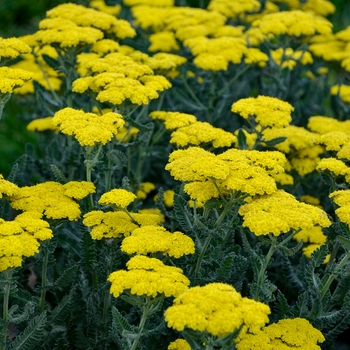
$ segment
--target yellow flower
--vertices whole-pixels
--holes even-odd
[[[0,93],[7,94],[9,94],[13,93],[15,89],[22,86],[28,81],[33,78],[31,77],[34,75],[30,72],[22,69],[18,69],[6,67],[0,67]]]
[[[260,67],[265,67],[267,62],[269,61],[269,57],[263,52],[257,48],[248,48],[246,52],[244,54],[245,58],[244,60],[245,64],[256,64]]]
[[[146,296],[155,297],[160,294],[162,294],[166,297],[175,296],[175,297],[181,294],[187,289],[190,282],[187,277],[183,275],[183,271],[179,268],[165,265],[159,259],[151,258],[145,256],[137,255],[129,260],[127,264],[128,270],[121,270],[111,273],[108,278],[111,283],[110,293],[115,297],[117,297],[126,291],[139,296]]]
[[[262,126],[275,127],[273,126],[281,128],[288,126],[291,120],[291,113],[294,109],[289,103],[274,97],[264,96],[259,96],[253,99],[253,97],[241,99],[236,102],[232,104],[231,111],[237,113],[246,119],[253,117],[255,118],[256,122]]]
[[[192,124],[197,121],[197,119],[194,115],[183,113],[178,112],[158,111],[154,111],[149,114],[149,117],[155,120],[159,120],[164,121],[164,126],[165,124],[166,129],[171,130],[186,126]]]
[[[260,28],[264,34],[297,36],[298,37],[302,35],[311,36],[317,34],[327,34],[332,32],[332,23],[326,19],[307,12],[305,12],[298,10],[293,10],[291,11],[282,11],[265,15],[260,19],[254,21],[252,25]]]
[[[240,335],[236,345],[237,350],[245,350],[262,349],[266,350],[279,349],[313,349],[317,350],[322,348],[317,344],[324,342],[325,338],[320,331],[312,326],[306,319],[300,318],[295,318],[293,319],[283,319],[275,323],[271,324],[256,332],[252,333],[246,333],[241,336]]]
[[[167,52],[178,51],[180,48],[176,40],[175,34],[171,31],[163,31],[153,34],[151,34],[148,38],[151,44],[148,49],[150,52],[154,52],[158,51]]]
[[[164,191],[164,204],[168,207],[172,207],[174,202],[174,196],[175,192],[174,191],[169,189],[169,190]]]
[[[191,348],[189,344],[188,344],[186,340],[182,339],[178,339],[173,342],[170,343],[167,349],[170,350],[191,350]]]
[[[77,196],[80,200],[84,194],[87,195],[95,190],[92,185],[83,183],[82,186],[78,185],[79,194],[69,189],[70,183],[63,185],[59,183],[51,181],[49,181],[32,186],[27,186],[19,188],[17,193],[8,198],[13,209],[27,211],[35,211],[44,214],[47,218],[58,219],[62,219],[67,218],[68,220],[75,221],[79,219],[81,212],[78,204],[72,198]],[[77,181],[72,183],[76,185]]]
[[[350,142],[345,144],[344,144],[339,151],[338,153],[337,151],[337,158],[341,159],[345,159],[349,160],[350,158]]]
[[[130,255],[135,254],[146,255],[150,253],[155,253],[160,252],[165,255],[171,256],[179,259],[181,256],[194,253],[195,249],[193,240],[189,237],[178,231],[171,233],[167,231],[164,227],[152,225],[147,225],[134,230],[129,236],[124,239],[121,245],[121,250]]]
[[[349,135],[350,135],[350,120],[340,121],[336,119],[324,116],[313,116],[309,118],[307,127],[312,131],[321,134],[325,134],[329,132],[336,131],[341,131]]]
[[[341,147],[346,144],[349,143],[350,139],[350,135],[345,133],[346,132],[338,131],[331,131],[333,132],[326,133],[317,137],[314,139],[314,143],[319,144],[325,145],[326,146],[326,150],[331,151],[340,151]]]
[[[64,195],[69,196],[67,197],[73,198],[77,200],[81,200],[90,194],[95,193],[95,187],[93,183],[92,182],[84,181],[71,181],[63,185],[64,190]]]
[[[93,146],[99,143],[104,145],[111,140],[112,140],[113,136],[117,134],[117,130],[125,124],[123,118],[119,113],[110,112],[103,115],[98,115],[94,113],[86,113],[82,110],[78,110],[68,107],[55,113],[52,119],[52,124],[59,127],[60,131],[64,134],[74,136],[81,146]]]
[[[157,7],[170,7],[174,6],[174,0],[123,0],[124,5],[131,7],[133,6],[140,5],[151,5]]]
[[[342,85],[336,85],[332,86],[330,91],[331,93],[331,95],[339,95],[342,101],[346,103],[350,103],[350,86],[348,85],[340,84]]]
[[[201,332],[207,332],[220,338],[237,330],[244,324],[247,328],[259,328],[265,325],[268,321],[268,314],[270,314],[270,308],[265,304],[243,297],[230,285],[222,283],[211,283],[201,287],[198,286],[190,288],[176,298],[171,306],[165,311],[164,316],[168,326],[178,331],[182,331],[186,328]]]
[[[274,61],[282,68],[287,68],[290,70],[294,69],[297,64],[299,63],[303,65],[309,64],[313,64],[313,59],[310,52],[306,51],[299,51],[301,50],[295,51],[290,48],[282,49],[284,48],[279,48],[271,51],[271,55]]]
[[[32,131],[42,132],[45,131],[50,131],[59,132],[59,128],[58,127],[53,125],[52,122],[52,117],[47,117],[45,118],[39,118],[32,121],[27,125],[27,130]]]
[[[350,226],[350,190],[339,190],[332,192],[329,196],[339,207],[339,208],[335,210],[336,215],[338,216],[341,221],[346,223]]]
[[[255,235],[267,235],[271,233],[276,236],[291,230],[310,229],[317,225],[323,227],[327,227],[331,225],[326,213],[320,208],[297,201],[292,195],[282,190],[278,190],[270,195],[265,195],[257,198],[247,204],[242,205],[239,210],[239,214],[243,216],[243,227],[248,227]]]
[[[119,208],[125,208],[137,198],[135,194],[124,189],[112,189],[112,190],[103,194],[98,202],[98,203],[102,205],[106,205],[115,206]]]
[[[229,18],[237,18],[241,15],[248,12],[256,12],[260,10],[261,5],[258,0],[211,0],[208,6],[208,10],[217,11],[223,14]]]
[[[148,194],[153,190],[155,190],[155,185],[152,183],[148,182],[145,182],[141,183],[137,191],[136,195],[138,199],[143,200],[141,199],[146,199]]]
[[[120,13],[121,9],[121,5],[119,4],[114,5],[114,6],[107,6],[104,0],[91,0],[88,6],[96,9],[102,12],[106,13],[110,15],[116,16]]]
[[[346,166],[346,164],[340,160],[339,160],[335,158],[332,157],[328,158],[323,158],[318,164],[316,168],[319,171],[324,171],[322,172],[328,171],[332,173],[336,176],[345,176],[346,181],[349,182],[350,180],[350,168]]]
[[[22,258],[32,256],[38,253],[40,244],[39,241],[47,240],[53,237],[51,228],[50,230],[47,221],[41,220],[42,215],[37,212],[28,212],[17,215],[13,221],[6,221],[0,218],[0,271],[3,271],[9,268],[18,267],[22,265]]]
[[[94,43],[91,47],[91,52],[97,53],[99,55],[105,55],[105,54],[118,51],[120,46],[117,42],[110,39],[103,39]],[[93,56],[94,58],[98,58],[98,56]],[[90,59],[86,61],[88,62],[92,59]],[[89,58],[92,56],[86,56]]]
[[[17,38],[11,37],[13,38],[4,38],[0,37],[0,60],[2,56],[3,57],[9,59],[13,59],[17,57],[22,54],[25,54],[31,52],[31,48],[23,41]]]
[[[11,182],[7,180],[6,181],[1,173],[0,176],[0,199],[1,197],[2,199],[3,195],[11,197],[17,194],[19,190],[18,186]]]

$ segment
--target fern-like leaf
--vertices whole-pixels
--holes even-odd
[[[70,285],[74,280],[78,270],[78,265],[73,265],[75,266],[68,267],[55,282],[53,286],[59,288],[57,289],[62,289]]]
[[[50,167],[55,179],[55,181],[60,183],[63,184],[67,183],[67,179],[66,178],[62,172],[56,165],[52,164],[50,164]]]
[[[37,346],[42,340],[46,332],[45,327],[47,320],[46,312],[43,312],[42,314],[32,319],[24,331],[17,336],[10,346],[10,350],[30,350]]]
[[[176,218],[179,223],[184,231],[188,233],[189,232],[193,230],[193,225],[194,219],[191,213],[188,208],[187,203],[180,195],[176,194],[174,196],[174,210]]]

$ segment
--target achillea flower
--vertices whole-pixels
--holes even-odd
[[[52,124],[52,117],[46,117],[44,118],[39,118],[32,121],[27,125],[27,130],[35,132],[34,131],[40,132],[49,131],[59,132],[59,128],[56,126]]]
[[[175,35],[172,31],[162,31],[157,33],[151,34],[148,38],[151,44],[148,49],[151,52],[161,51],[164,52],[169,52],[178,51],[180,48],[177,42]]]
[[[133,231],[130,236],[126,237],[123,241],[121,247],[122,251],[130,255],[135,254],[146,255],[150,253],[154,253],[161,252],[162,254],[177,258],[179,258],[184,255],[193,254],[195,250],[194,243],[192,239],[181,232],[177,231],[173,233],[168,232],[164,227],[152,225],[146,225]]]
[[[104,55],[109,53],[116,52],[119,50],[120,46],[116,41],[109,39],[103,39],[98,41],[91,46],[91,52],[96,53],[99,55]],[[88,60],[91,61],[91,60],[92,59]]]
[[[313,116],[309,118],[307,127],[312,131],[316,133],[323,134],[334,131],[341,131],[349,135],[350,135],[350,120],[340,121],[336,119],[324,116]]]
[[[93,27],[108,33],[112,33],[121,39],[135,37],[136,32],[127,21],[118,19],[113,15],[90,8],[87,8],[81,5],[70,3],[59,5],[47,12],[47,17],[63,19],[71,21],[81,28],[89,29],[89,27]]]
[[[338,190],[333,192],[328,196],[340,207],[334,211],[336,214],[340,220],[341,221],[347,223],[350,227],[350,190]]]
[[[39,240],[42,241],[52,238],[52,232],[47,221],[41,220],[42,215],[37,212],[27,212],[18,215],[13,221],[6,221],[0,218],[0,271],[8,270],[6,269],[10,268],[22,266],[22,258],[32,256],[38,253],[40,244]]]
[[[295,109],[289,103],[274,97],[264,96],[259,96],[253,99],[253,97],[241,99],[236,102],[232,104],[231,111],[240,115],[246,119],[250,118],[254,118],[256,122],[262,126],[271,127],[276,127],[280,128],[288,126],[291,120],[291,112]]]
[[[4,178],[2,174],[0,174],[0,199],[1,197],[2,199],[3,195],[11,197],[17,194],[19,190],[19,187],[13,183],[5,179]]]
[[[142,183],[141,183],[136,193],[137,198],[141,200],[144,199],[146,199],[148,194],[153,190],[155,190],[155,185],[152,183],[148,182],[144,182]]]
[[[162,261],[154,258],[149,258],[145,256],[137,255],[129,260],[127,264],[128,270],[121,270],[111,273],[108,278],[111,283],[110,293],[116,298],[124,292],[128,292],[140,296],[156,297],[157,295],[162,294],[166,297],[174,296],[176,297],[181,294],[187,289],[190,282],[183,274],[182,269],[171,266],[164,265]]]
[[[296,170],[300,176],[304,176],[316,170],[316,168],[321,159],[319,156],[324,153],[324,148],[319,145],[315,145],[302,149],[294,153],[293,157],[290,161],[292,168]]]
[[[89,4],[89,7],[91,7],[95,9],[113,16],[118,16],[121,10],[121,5],[119,4],[114,5],[114,6],[107,6],[104,0],[91,0]]]
[[[321,159],[316,168],[318,171],[329,172],[330,172],[336,176],[345,176],[345,180],[350,183],[350,167],[349,167],[343,162],[342,161],[332,157],[329,158],[325,158]]]
[[[215,336],[220,337],[230,334],[244,326],[249,329],[258,329],[263,326],[268,322],[268,314],[270,314],[270,308],[265,304],[243,297],[230,285],[222,283],[211,283],[201,287],[198,286],[190,288],[176,298],[171,306],[165,311],[164,316],[168,326],[178,331],[182,331],[186,328],[200,332],[207,332]]]
[[[99,204],[104,205],[116,206],[118,208],[125,208],[134,201],[137,197],[135,194],[124,189],[112,189],[112,190],[103,194],[98,202]]]
[[[123,0],[124,5],[130,7],[138,5],[149,5],[157,7],[170,7],[174,6],[174,0]]]
[[[283,319],[275,323],[271,324],[256,332],[243,334],[243,336],[239,336],[240,340],[236,341],[236,346],[237,350],[253,350],[264,349],[268,350],[277,349],[322,349],[318,344],[324,342],[325,338],[320,331],[312,326],[306,319],[300,318],[295,318],[293,319]]]
[[[103,115],[98,115],[94,113],[86,113],[82,110],[78,110],[68,107],[55,113],[52,119],[52,124],[58,127],[63,134],[74,136],[81,146],[93,146],[99,143],[104,145],[112,139],[113,137],[124,124],[123,118],[119,113],[110,112]]]
[[[314,143],[317,144],[325,145],[327,151],[340,151],[341,147],[346,144],[350,142],[350,135],[345,133],[346,132],[338,131],[331,131],[333,132],[326,133],[317,137],[314,139]]]
[[[272,234],[278,236],[291,230],[296,231],[302,229],[308,230],[318,225],[322,227],[327,227],[331,225],[326,213],[320,208],[297,201],[293,195],[289,194],[282,190],[279,190],[271,194],[258,197],[249,203],[241,206],[238,213],[243,216],[243,227],[248,227],[256,236]]]
[[[310,12],[322,16],[327,16],[335,12],[336,9],[334,4],[327,0],[309,0],[306,2],[302,2],[298,0],[274,0],[274,2],[283,3],[287,5],[290,10],[295,10],[300,9],[306,12]]]
[[[271,55],[276,64],[282,68],[287,68],[290,70],[294,69],[297,64],[305,65],[307,64],[311,64],[313,63],[313,59],[311,53],[307,51],[300,51],[302,50],[295,51],[291,48],[285,48],[287,49],[279,48],[271,51]]]
[[[208,10],[213,11],[217,11],[229,18],[237,18],[241,15],[248,12],[256,12],[260,10],[261,5],[258,0],[211,0],[208,5]]]
[[[341,147],[341,148],[337,153],[337,158],[340,159],[345,159],[350,160],[350,142],[345,144]]]
[[[175,144],[181,147],[192,146],[198,146],[201,144],[206,144],[211,143],[214,148],[229,147],[237,141],[237,137],[235,135],[220,128],[217,128],[206,122],[196,121],[186,126],[181,127],[176,130],[172,132],[170,142]]]
[[[269,59],[268,55],[261,51],[260,49],[256,48],[248,48],[244,54],[244,60],[245,64],[256,64],[260,67],[265,67],[267,62],[269,61]]]
[[[2,58],[13,59],[17,57],[22,54],[30,53],[31,49],[29,45],[28,45],[23,41],[17,38],[4,38],[0,37],[0,59]]]
[[[0,67],[0,93],[6,94],[10,94],[14,92],[16,88],[23,86],[26,82],[33,78],[33,74],[30,72],[22,69],[18,69],[6,67]]]
[[[173,342],[170,343],[167,349],[170,350],[191,350],[191,348],[189,344],[188,344],[186,340],[182,339],[178,339]]]
[[[300,35],[311,36],[317,34],[327,34],[332,32],[332,23],[326,19],[312,14],[310,13],[298,10],[293,10],[291,11],[282,11],[265,15],[260,19],[254,21],[252,25],[260,28],[264,34],[277,35],[287,35],[299,37]]]
[[[91,193],[95,192],[94,186],[88,182],[83,182],[79,183],[75,181],[71,184],[70,182],[64,185],[57,182],[50,181],[32,186],[27,186],[19,188],[15,194],[8,197],[10,204],[14,209],[26,211],[33,211],[41,213],[48,218],[55,219],[64,219],[66,218],[71,221],[75,221],[79,219],[81,212],[78,203],[73,200],[73,198],[81,199]]]
[[[169,190],[164,191],[164,204],[168,207],[172,207],[174,202],[174,193],[175,193],[174,191],[169,189]]]
[[[149,114],[149,117],[153,119],[154,120],[159,120],[163,121],[166,128],[166,129],[171,130],[177,129],[181,127],[187,126],[196,122],[197,118],[193,115],[184,113],[177,112],[159,111],[154,111]]]
[[[336,85],[332,86],[330,91],[331,95],[339,95],[342,101],[346,103],[350,103],[350,86],[348,85],[340,84],[342,85]]]

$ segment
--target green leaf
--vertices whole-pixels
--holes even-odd
[[[288,138],[286,137],[279,137],[266,141],[265,139],[264,143],[265,143],[267,147],[273,147],[283,142]]]
[[[146,124],[142,124],[136,121],[129,117],[125,118],[125,119],[131,126],[135,127],[141,131],[146,132],[152,131],[154,127],[154,123],[153,122],[149,122]]]
[[[278,290],[277,295],[277,301],[275,304],[275,308],[280,319],[288,318],[289,314],[289,310],[290,308],[287,300],[283,294],[280,290]]]
[[[77,264],[66,269],[61,275],[55,282],[53,286],[59,288],[57,289],[62,289],[70,285],[74,280],[78,271],[79,267]]]
[[[60,183],[62,184],[66,184],[68,181],[62,172],[56,165],[52,164],[50,164],[50,167],[53,174],[55,178],[55,181]]]
[[[287,248],[289,247],[283,246],[282,249],[283,253],[287,256],[292,256],[296,254],[302,247],[303,245],[303,241],[300,241],[297,245],[292,248]]]
[[[246,136],[242,129],[239,129],[237,138],[238,140],[238,148],[243,150],[248,149],[246,140]]]
[[[46,311],[40,315],[32,319],[24,331],[17,336],[10,346],[10,350],[30,350],[34,348],[41,342],[44,337],[46,333],[45,326],[47,322]]]
[[[187,202],[179,195],[175,193],[174,198],[174,210],[176,218],[184,231],[188,233],[188,232],[193,230],[193,227],[194,219],[191,213],[188,208]]]
[[[325,260],[328,253],[328,246],[329,245],[325,244],[315,250],[312,254],[310,264],[315,268],[320,266],[324,261]]]
[[[73,309],[74,299],[73,297],[76,289],[72,289],[69,294],[63,297],[61,301],[52,311],[50,316],[49,321],[51,325],[56,324],[63,323],[72,311]]]
[[[60,67],[60,63],[58,61],[51,57],[45,54],[42,54],[42,57],[46,63],[47,64],[52,68],[57,71],[62,72],[62,69]]]
[[[210,199],[204,203],[204,207],[210,209],[218,209],[224,206],[225,204],[225,202],[223,200],[219,199]]]
[[[13,305],[9,311],[9,322],[11,322],[15,324],[18,324],[22,322],[27,321],[30,317],[30,315],[34,313],[34,309],[35,307],[34,303],[30,302],[26,303],[26,304],[22,313],[16,313],[18,309],[18,305]]]
[[[122,315],[118,310],[117,308],[113,306],[112,309],[112,326],[114,330],[119,332],[121,334],[126,331],[129,332],[133,334],[138,334],[138,327],[133,326],[128,323],[128,322]]]
[[[350,249],[350,240],[341,236],[337,236],[337,240],[341,243],[342,247],[347,251],[349,251]]]

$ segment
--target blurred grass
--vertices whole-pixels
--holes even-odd
[[[15,160],[24,153],[25,143],[34,141],[36,136],[26,130],[28,115],[25,107],[20,103],[20,97],[16,96],[12,96],[5,108],[0,124],[0,172],[6,177],[9,173]],[[45,17],[45,12],[61,3],[68,2],[68,0],[37,0],[33,1],[23,0],[0,0],[0,36],[4,37],[19,36],[35,32],[39,21]],[[336,32],[350,25],[350,1],[338,0],[331,1],[336,5],[337,9],[336,13],[329,17],[334,25],[334,31]],[[205,8],[210,0],[176,0],[176,5],[181,6],[188,6]],[[111,4],[119,2],[122,0],[108,0],[107,3]],[[87,1],[75,1],[71,1],[77,3],[83,3]]]

